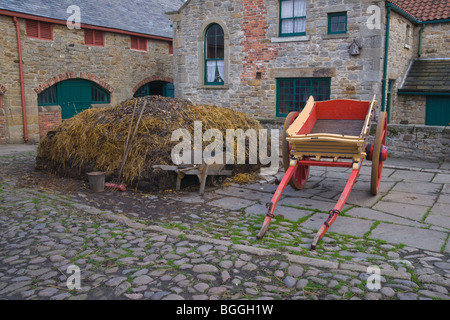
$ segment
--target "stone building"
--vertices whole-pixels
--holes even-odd
[[[411,91],[422,71],[421,66],[431,60],[429,74],[445,65],[448,69],[450,29],[450,11],[447,0],[428,1],[422,0],[375,1],[371,0],[233,0],[223,1],[201,0],[188,0],[180,9],[167,13],[173,22],[174,71],[175,95],[200,103],[211,103],[246,112],[260,119],[284,117],[292,110],[301,110],[310,94],[317,100],[338,99],[352,99],[371,100],[375,94],[379,107],[388,110],[390,123],[426,124],[425,114],[429,108],[435,117],[440,118],[438,114],[450,111],[448,72],[436,74],[431,87]],[[433,101],[428,96],[439,97],[441,106],[433,110],[429,105]],[[444,121],[450,122],[450,115]]]
[[[93,106],[114,105],[135,95],[158,94],[169,96],[173,94],[172,24],[165,12],[177,9],[183,4],[183,0],[158,1],[154,0],[138,1],[79,0],[75,2],[67,0],[32,0],[24,1],[0,0],[0,27],[2,31],[0,38],[0,143],[36,142],[51,128],[80,111]]]

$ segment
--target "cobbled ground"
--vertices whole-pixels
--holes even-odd
[[[214,201],[227,201],[226,195],[220,193],[225,187],[208,190],[203,198],[195,191],[169,192],[158,194],[146,194],[132,191],[92,193],[87,183],[34,171],[35,151],[0,157],[0,300],[145,300],[407,300],[450,299],[450,259],[445,250],[430,251],[400,244],[394,244],[364,236],[349,236],[330,232],[324,237],[315,251],[310,251],[310,244],[315,234],[314,230],[302,226],[303,219],[294,222],[278,216],[274,219],[266,236],[260,241],[255,238],[264,216],[247,213],[237,202],[236,209],[226,209],[214,205]],[[380,286],[374,286],[374,266],[381,269]],[[80,288],[73,288],[77,284],[73,267],[80,269]],[[273,190],[268,183],[259,189]],[[312,210],[304,217],[309,217],[316,210]]]

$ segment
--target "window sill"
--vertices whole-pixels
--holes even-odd
[[[406,44],[405,43],[404,48],[409,49],[411,49],[411,45]]]
[[[271,38],[271,42],[274,43],[293,42],[303,42],[311,40],[309,35],[303,35],[305,36],[301,36],[283,37],[277,37]]]
[[[349,38],[349,35],[347,34],[327,34],[323,36],[323,39],[327,40],[328,39],[344,39]]]
[[[201,85],[199,89],[203,89],[220,90],[227,90],[229,89],[229,85]]]

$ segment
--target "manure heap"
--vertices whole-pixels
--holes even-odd
[[[201,105],[195,105],[185,99],[156,96],[146,96],[146,97],[129,99],[112,108],[90,108],[65,121],[54,130],[50,131],[40,142],[36,162],[36,169],[51,172],[63,176],[86,180],[86,172],[103,171],[106,175],[106,181],[120,181],[130,187],[145,191],[156,191],[175,188],[176,174],[157,168],[152,170],[152,165],[173,165],[171,154],[172,148],[181,141],[171,141],[172,133],[178,129],[187,129],[194,136],[194,121],[201,121],[203,133],[209,129],[218,129],[225,135],[226,129],[258,130],[262,128],[259,122],[241,112],[237,112],[227,108]],[[119,180],[119,174],[127,140],[133,137],[134,127],[142,112],[142,115],[134,137],[131,141],[128,155]],[[231,169],[235,172],[249,170],[255,167],[250,165],[234,165]]]

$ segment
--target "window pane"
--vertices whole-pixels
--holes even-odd
[[[206,59],[224,59],[224,36],[223,29],[219,25],[215,24],[208,29],[206,33]]]
[[[220,59],[224,59],[224,39],[223,35],[219,35],[216,39],[216,58]]]
[[[91,97],[93,102],[107,102],[107,96],[105,92],[99,88],[98,88],[93,85],[91,88]]]
[[[297,18],[296,20],[295,18],[294,31],[296,33],[302,33],[306,32],[306,19],[304,18]]]
[[[302,17],[306,16],[306,0],[294,0],[294,17]]]
[[[38,95],[38,103],[39,105],[48,104],[55,104],[57,103],[56,92],[56,85],[53,85],[39,94]]]
[[[294,16],[293,7],[293,0],[287,0],[285,1],[281,1],[281,18],[290,18]]]
[[[207,69],[207,82],[214,82],[215,77],[216,65],[216,61],[207,61],[206,65]]]
[[[282,20],[282,31],[281,31],[283,34],[288,33],[293,33],[294,27],[294,20],[292,19],[288,19],[286,20]]]
[[[301,111],[304,107],[311,94],[316,101],[330,100],[330,79],[302,78],[297,78],[295,79],[283,79],[277,80],[277,93],[278,91],[277,110],[278,114],[286,114],[291,111]]]
[[[136,93],[132,96],[137,97],[143,97],[149,95],[148,84],[146,84],[142,86],[135,92]]]

